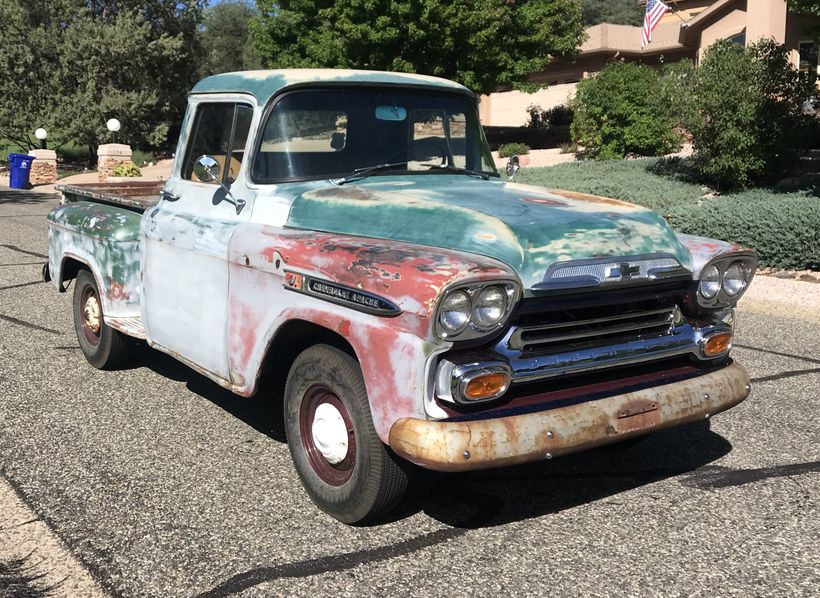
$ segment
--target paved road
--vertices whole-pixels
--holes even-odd
[[[601,450],[534,465],[463,475],[421,474],[399,512],[386,522],[366,528],[345,527],[316,510],[298,484],[276,415],[264,402],[236,398],[166,356],[143,349],[127,371],[99,373],[84,362],[71,326],[70,298],[38,282],[46,240],[44,216],[56,200],[51,196],[0,191],[0,466],[3,474],[108,592],[125,596],[397,595],[406,596],[529,594],[579,596],[624,595],[820,595],[820,324],[759,313],[741,314],[737,355],[756,381],[751,399],[710,423],[656,434],[634,448]]]

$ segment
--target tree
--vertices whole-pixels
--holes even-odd
[[[584,25],[589,26],[601,23],[606,23],[632,25],[641,25],[644,17],[644,11],[638,0],[583,0],[583,19]]]
[[[792,13],[812,16],[816,17],[820,17],[820,1],[816,0],[788,0],[788,5],[789,9]],[[812,34],[819,43],[820,41],[820,24],[816,23],[808,27],[807,33]]]
[[[121,140],[146,148],[166,146],[172,125],[180,121],[187,95],[196,73],[197,40],[195,36],[200,21],[204,0],[51,0],[47,2],[28,2],[24,0],[0,0],[0,32],[4,41],[0,51],[0,136],[14,139],[23,145],[37,126],[47,126],[50,136],[88,146],[93,160],[99,140],[109,138],[104,124],[112,116],[122,121]]]
[[[586,147],[593,157],[599,159],[618,159],[630,154],[649,156],[662,155],[680,146],[680,139],[674,131],[674,123],[671,116],[660,101],[662,90],[657,71],[649,67],[632,63],[616,62],[610,64],[594,77],[580,81],[573,104],[574,114],[571,131],[574,140]]]
[[[200,34],[201,43],[203,50],[203,61],[199,76],[204,77],[212,74],[258,68],[262,65],[261,59],[253,50],[250,32],[250,21],[257,12],[244,0],[234,0],[215,5],[206,11],[204,19],[204,28]]]
[[[251,24],[255,46],[267,66],[274,68],[304,67],[357,68],[421,73],[453,79],[479,93],[490,93],[502,87],[533,91],[541,86],[529,82],[528,77],[556,59],[569,59],[575,55],[583,37],[580,0],[317,0],[257,0],[259,14]]]
[[[702,179],[721,190],[775,182],[786,175],[796,162],[797,157],[812,141],[811,134],[818,121],[808,108],[818,101],[813,74],[799,72],[789,61],[785,48],[771,40],[764,40],[745,48],[723,40],[708,48],[699,67],[694,73],[692,111],[687,116],[685,125],[693,137],[695,170]]]

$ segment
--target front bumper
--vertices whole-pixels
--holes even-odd
[[[737,362],[722,369],[684,380],[628,393],[527,414],[466,421],[434,421],[403,417],[394,423],[389,433],[389,445],[400,456],[425,468],[442,471],[460,471],[491,468],[547,459],[615,442],[629,437],[704,419],[744,401],[750,391],[750,381],[746,370]]]

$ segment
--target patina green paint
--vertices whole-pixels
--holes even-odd
[[[51,229],[49,255],[54,256],[68,255],[87,258],[91,261],[90,266],[103,284],[102,292],[108,315],[118,315],[138,310],[140,261],[139,256],[139,228],[141,215],[127,209],[80,201],[60,206],[52,210],[47,217]],[[53,263],[51,268],[56,268],[59,264]]]
[[[573,199],[549,193],[541,188],[510,184],[493,180],[485,181],[458,175],[422,175],[380,176],[341,186],[325,181],[288,185],[288,191],[295,195],[288,222],[290,227],[402,241],[474,253],[498,259],[514,267],[527,289],[542,281],[548,267],[556,262],[591,258],[631,256],[658,253],[670,254],[691,270],[690,257],[666,222],[656,213],[641,207],[614,201]]]
[[[216,75],[204,79],[195,85],[191,93],[247,93],[255,96],[260,105],[266,104],[271,97],[286,87],[309,83],[334,84],[371,84],[433,87],[472,93],[462,85],[440,78],[414,74],[404,73],[340,69],[289,69],[287,70],[268,70],[235,72]]]

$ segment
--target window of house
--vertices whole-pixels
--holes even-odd
[[[798,47],[799,57],[799,70],[802,72],[810,72],[820,74],[820,63],[818,60],[818,44],[814,42],[801,42]]]
[[[745,29],[737,34],[728,38],[728,41],[736,45],[741,46],[745,46],[746,42],[746,33]]]
[[[252,108],[248,105],[225,102],[219,103],[204,103],[197,106],[182,172],[182,177],[187,180],[199,181],[193,173],[194,164],[200,156],[209,155],[219,163],[222,181],[228,185],[235,181],[244,158],[253,112]]]

